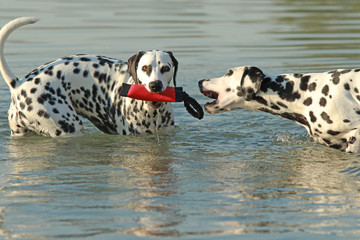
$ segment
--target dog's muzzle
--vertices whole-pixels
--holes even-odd
[[[149,88],[151,92],[158,93],[162,92],[163,88],[163,85],[161,81],[160,80],[156,80],[149,83]]]
[[[204,91],[203,90],[203,83],[205,80],[204,78],[203,80],[199,80],[198,85],[200,92]]]

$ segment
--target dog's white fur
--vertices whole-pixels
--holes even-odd
[[[253,67],[237,67],[230,69],[223,77],[201,80],[199,83],[200,90],[205,96],[216,99],[214,102],[205,104],[205,110],[212,114],[239,109],[257,110],[267,112],[292,120],[305,127],[310,136],[316,141],[331,147],[343,150],[349,152],[358,153],[360,150],[360,136],[359,132],[360,124],[360,69],[354,69],[350,70],[340,69],[328,72],[318,73],[294,74],[284,74],[276,76],[270,76],[263,73],[259,68]]]
[[[160,128],[172,127],[175,123],[171,103],[156,103],[120,97],[119,92],[121,87],[124,82],[132,84],[136,83],[144,85],[149,92],[162,92],[169,85],[171,80],[175,80],[177,68],[177,62],[172,53],[154,50],[150,51],[141,51],[130,58],[127,63],[120,60],[103,56],[97,56],[80,54],[58,59],[43,65],[32,71],[22,79],[18,79],[12,72],[5,61],[3,49],[7,38],[14,30],[24,25],[34,23],[39,19],[28,17],[22,17],[14,20],[5,25],[0,32],[0,70],[11,92],[11,104],[8,113],[12,136],[22,136],[32,132],[53,137],[83,132],[83,124],[78,115],[88,118],[97,128],[106,133],[113,134],[154,133]]]

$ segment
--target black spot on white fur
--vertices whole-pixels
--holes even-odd
[[[53,61],[34,70],[27,75],[26,82],[33,83],[23,88],[18,85],[18,97],[14,99],[14,105],[18,100],[19,114],[25,118],[32,119],[30,125],[23,122],[16,124],[17,128],[11,129],[13,134],[21,135],[27,133],[31,130],[43,135],[56,136],[74,133],[82,129],[83,125],[78,115],[88,118],[99,130],[109,134],[122,134],[155,133],[156,129],[174,125],[174,118],[169,103],[162,103],[158,109],[148,106],[146,111],[142,100],[126,99],[117,95],[123,80],[125,81],[127,65],[123,61],[102,56],[76,55]],[[37,131],[37,126],[49,126],[43,122],[51,120],[54,124],[54,129],[46,129]],[[169,71],[167,66],[162,71]],[[52,119],[59,119],[55,123]],[[37,110],[33,111],[35,105]],[[77,89],[72,86],[79,86]],[[73,82],[76,78],[77,83]]]
[[[360,109],[359,105],[360,99],[359,81],[355,80],[359,78],[360,69],[353,70],[337,70],[328,72],[312,74],[287,74],[279,75],[274,77],[265,75],[261,83],[260,90],[254,94],[251,100],[244,101],[240,101],[244,96],[244,89],[241,85],[236,88],[237,92],[237,99],[231,106],[229,98],[223,97],[227,94],[233,93],[226,88],[220,92],[221,87],[227,84],[227,80],[228,75],[235,75],[235,72],[227,73],[222,77],[214,79],[208,79],[201,82],[200,90],[210,96],[211,91],[218,93],[221,97],[215,102],[205,105],[207,112],[214,113],[236,109],[245,109],[258,110],[280,116],[294,121],[300,124],[306,128],[309,134],[314,140],[325,144],[331,147],[349,152],[360,152],[360,144],[357,140],[360,134],[356,124],[358,121],[360,113]],[[240,73],[241,71],[246,72],[246,67],[232,68]],[[226,98],[226,105],[221,101]],[[222,103],[227,107],[220,107]]]

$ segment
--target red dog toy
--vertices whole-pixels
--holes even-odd
[[[128,97],[140,100],[155,102],[184,102],[184,105],[188,112],[195,118],[202,119],[204,114],[202,107],[197,103],[195,99],[191,98],[186,92],[184,92],[182,87],[167,87],[164,92],[158,93],[154,93],[150,92],[146,89],[144,85],[138,84],[129,84],[123,83],[123,84],[119,92],[120,96]]]
[[[170,87],[168,86],[163,92],[159,93],[154,93],[150,92],[146,89],[144,85],[138,84],[132,84],[134,85],[126,84],[124,83],[121,88],[120,93],[121,96],[124,96],[140,100],[156,102],[179,102],[183,101],[182,95],[183,91],[182,87]]]

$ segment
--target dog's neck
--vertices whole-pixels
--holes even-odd
[[[126,134],[133,133],[157,133],[158,129],[166,127],[170,127],[174,125],[174,118],[172,108],[170,103],[163,103],[158,107],[156,108],[152,106],[151,102],[150,102],[123,97],[122,102],[117,109],[118,119],[124,123]]]
[[[305,127],[311,136],[312,134],[311,129],[307,117],[305,115],[305,109],[307,104],[311,104],[310,99],[301,91],[302,87],[301,85],[305,82],[301,80],[301,76],[293,75],[279,75],[274,77],[266,75],[261,85],[260,90],[253,100],[248,101],[249,109],[253,110],[257,110],[270,113],[276,115],[292,120]]]
[[[166,102],[162,103],[155,104],[151,102],[140,100],[133,99],[128,97],[123,97],[119,96],[120,86],[118,86],[115,90],[113,101],[116,110],[115,114],[117,115],[116,120],[117,121],[116,126],[125,126],[117,130],[118,133],[126,135],[130,134],[145,133],[155,133],[161,128],[168,127],[172,127],[174,124],[174,115],[172,109],[171,104]],[[127,83],[134,84],[133,78],[132,80],[131,76]]]

